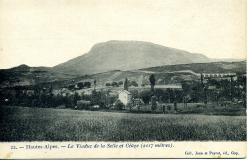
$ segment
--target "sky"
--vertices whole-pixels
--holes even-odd
[[[8,68],[22,64],[26,64],[32,66],[54,66],[81,55],[87,53],[94,44],[111,40],[128,40],[147,41],[162,45],[169,47],[185,50],[194,53],[200,53],[212,58],[230,58],[241,59],[246,58],[246,0],[21,0],[0,0],[0,68]]]

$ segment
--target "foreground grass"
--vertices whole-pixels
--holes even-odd
[[[139,141],[143,140],[146,141],[157,140],[159,141],[174,140],[246,140],[246,116],[220,116],[196,115],[152,114],[113,113],[106,112],[81,111],[62,109],[34,108],[7,106],[2,106],[0,113],[0,141],[63,141],[61,140],[70,141]]]

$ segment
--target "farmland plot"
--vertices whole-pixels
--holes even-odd
[[[91,111],[81,111],[65,109],[35,108],[8,106],[2,106],[0,114],[0,141],[82,141],[163,141],[174,140],[179,141],[186,140],[190,140],[194,141],[199,140],[246,140],[246,116],[216,116],[208,115],[186,114],[145,114],[123,113]]]

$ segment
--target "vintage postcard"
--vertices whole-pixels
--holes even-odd
[[[246,0],[21,0],[0,0],[0,159],[69,158],[174,158],[246,158],[247,126],[246,120],[247,102],[246,71],[246,12],[247,4]]]

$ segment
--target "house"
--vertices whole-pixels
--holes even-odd
[[[175,83],[177,84],[165,84],[155,85],[154,88],[157,89],[171,89],[178,90],[182,90],[182,85],[179,83]],[[141,88],[146,88],[150,89],[150,85],[146,85]]]
[[[158,89],[180,89],[178,90],[182,89],[182,85],[180,84],[166,84],[162,85],[155,85],[155,87],[153,88]]]
[[[204,73],[202,74],[204,78],[220,78],[227,77],[236,76],[236,73]]]
[[[118,98],[124,105],[128,105],[127,104],[132,102],[132,95],[129,91],[123,90],[119,92]]]

